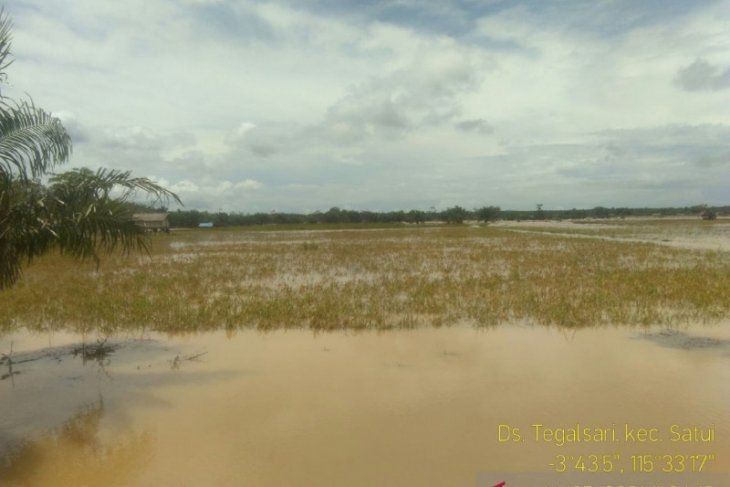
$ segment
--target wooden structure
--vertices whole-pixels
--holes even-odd
[[[133,215],[134,223],[148,232],[161,232],[159,231],[169,232],[170,228],[169,221],[167,213],[137,213]]]

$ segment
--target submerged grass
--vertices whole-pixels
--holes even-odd
[[[730,239],[730,219],[724,219],[709,221],[704,221],[697,218],[668,218],[664,219],[620,219],[556,221],[507,222],[503,225],[516,229],[557,234],[570,234],[584,236],[657,240],[680,238],[684,239],[693,238],[721,238]]]
[[[495,227],[422,227],[287,231],[216,230],[183,232],[154,237],[150,256],[112,256],[105,259],[98,271],[93,263],[82,263],[51,255],[28,268],[21,283],[0,294],[0,330],[23,326],[34,329],[118,330],[143,328],[168,332],[209,329],[307,327],[318,330],[436,326],[463,323],[488,325],[512,320],[574,327],[601,324],[662,324],[717,320],[730,317],[730,258],[727,252],[692,251],[647,244],[519,233]]]

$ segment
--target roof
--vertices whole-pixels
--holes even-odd
[[[132,219],[137,222],[163,222],[167,220],[168,214],[166,213],[137,213],[133,215]]]

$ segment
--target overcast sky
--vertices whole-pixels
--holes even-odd
[[[69,167],[116,167],[159,180],[181,195],[187,207],[244,211],[309,211],[334,207],[381,210],[493,204],[516,209],[608,206],[656,206],[730,202],[730,1],[691,0],[565,0],[520,2],[501,0],[261,0],[12,0],[5,5],[14,22],[14,57],[4,95],[30,94],[36,103],[60,117],[73,137],[74,151]]]

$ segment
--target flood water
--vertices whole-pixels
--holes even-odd
[[[0,369],[0,485],[279,486],[474,485],[483,472],[546,472],[556,454],[620,454],[627,465],[631,454],[714,454],[706,469],[717,472],[730,471],[730,322],[717,326],[695,326],[672,331],[606,327],[569,331],[554,328],[508,325],[481,330],[465,326],[377,332],[339,332],[316,334],[305,330],[220,332],[179,336],[155,335],[110,337],[116,349],[85,359],[67,346],[82,342],[81,336],[20,332],[0,337],[0,354],[13,349],[12,375],[5,360]],[[706,443],[594,444],[554,444],[536,441],[498,442],[498,425],[512,425],[530,436],[532,424],[559,427],[616,425],[622,436],[625,424],[668,431],[671,424],[714,428],[714,440]]]

